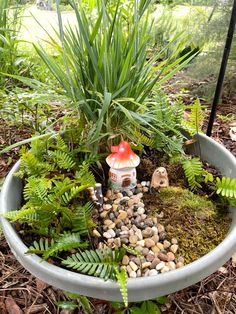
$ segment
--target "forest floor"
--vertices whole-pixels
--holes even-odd
[[[0,314],[4,314],[59,313],[63,314],[70,313],[84,313],[82,309],[78,309],[73,312],[58,309],[56,302],[68,299],[61,290],[46,284],[34,277],[23,268],[16,260],[9,248],[2,234],[0,236]],[[233,260],[231,259],[215,273],[198,283],[190,287],[168,296],[168,303],[161,306],[162,313],[211,314],[236,314],[236,255]],[[223,103],[219,108],[213,131],[213,138],[222,144],[236,156],[236,140],[235,136],[236,122],[236,94],[229,99],[224,98]],[[6,146],[30,136],[30,129],[26,126],[16,127],[8,125],[5,121],[1,121],[0,138],[0,147]],[[17,150],[3,155],[0,161],[0,175],[3,180],[9,170],[17,159]],[[100,300],[95,300],[91,299],[94,314],[106,314],[111,312],[108,302]],[[206,128],[207,120],[202,128]]]

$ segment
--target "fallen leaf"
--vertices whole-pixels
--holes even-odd
[[[36,279],[36,285],[38,292],[40,292],[47,288],[48,286],[46,283],[37,278]]]
[[[23,312],[20,308],[16,303],[12,297],[11,296],[6,298],[5,303],[6,309],[8,314],[23,314]]]

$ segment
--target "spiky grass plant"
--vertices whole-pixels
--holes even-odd
[[[156,109],[156,103],[150,103],[153,87],[157,88],[172,76],[188,62],[182,60],[187,56],[178,59],[171,63],[172,58],[157,62],[164,53],[154,55],[150,58],[147,53],[151,39],[150,32],[152,25],[148,11],[151,0],[142,0],[127,20],[124,16],[123,7],[118,0],[115,6],[110,6],[109,1],[97,0],[93,13],[86,14],[82,6],[73,0],[68,0],[76,13],[76,25],[63,26],[61,14],[59,8],[59,0],[57,0],[59,27],[59,31],[55,31],[56,39],[48,34],[54,49],[60,57],[56,60],[41,45],[35,45],[35,49],[60,84],[69,99],[68,103],[72,106],[75,113],[80,115],[80,125],[86,126],[91,125],[89,140],[94,149],[99,149],[99,143],[106,143],[106,139],[115,137],[119,139],[123,137],[130,138],[130,126],[139,131],[149,129],[152,137],[156,135],[156,127],[160,121],[156,115],[151,113]],[[157,135],[166,142],[168,139],[162,131]],[[62,64],[57,60],[63,60]]]

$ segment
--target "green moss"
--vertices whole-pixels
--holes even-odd
[[[167,235],[169,239],[173,238],[177,238],[179,243],[178,255],[185,258],[185,263],[191,262],[206,254],[213,249],[225,238],[230,226],[230,219],[227,210],[224,206],[218,206],[205,196],[196,195],[188,190],[177,187],[171,187],[160,190],[160,193],[153,195],[145,195],[145,203],[150,212],[153,216],[158,212],[163,211],[164,217],[160,219],[160,223],[166,227]]]

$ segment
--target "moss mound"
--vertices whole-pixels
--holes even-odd
[[[178,254],[184,257],[186,264],[191,262],[201,257],[216,247],[225,237],[229,229],[231,220],[226,206],[222,206],[217,205],[207,198],[202,196],[196,195],[188,190],[177,187],[169,187],[162,190],[154,195],[146,194],[144,197],[145,204],[151,215],[163,212],[163,218],[160,218],[160,223],[164,225],[169,239],[174,238],[178,238],[179,247]]]

